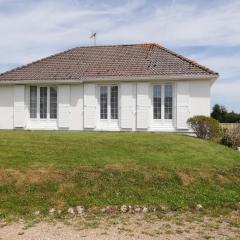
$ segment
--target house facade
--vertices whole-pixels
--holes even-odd
[[[133,45],[98,46],[92,47],[80,47],[69,50],[7,72],[0,75],[0,129],[52,130],[85,130],[108,131],[188,131],[187,120],[190,116],[201,115],[210,116],[210,91],[212,85],[218,77],[217,73],[167,49],[156,44],[137,44]]]

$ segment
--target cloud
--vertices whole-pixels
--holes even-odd
[[[219,54],[215,55],[211,54],[201,55],[203,54],[197,55],[192,55],[193,58],[196,59],[204,65],[219,72],[221,81],[225,81],[230,82],[240,81],[239,77],[240,75],[240,50],[236,53],[231,55],[225,54]]]
[[[1,59],[6,63],[19,65],[27,62],[47,55],[57,51],[62,50],[67,47],[71,47],[76,45],[93,44],[89,39],[90,32],[98,31],[100,36],[115,26],[116,22],[111,20],[115,18],[120,19],[124,15],[130,15],[132,11],[143,5],[145,1],[135,1],[127,2],[123,5],[119,5],[111,7],[107,5],[98,9],[95,7],[88,6],[88,4],[80,2],[72,1],[72,5],[67,1],[40,1],[34,4],[30,4],[25,10],[20,7],[21,11],[14,9],[6,14],[0,14],[0,29],[1,33],[0,48]]]
[[[129,22],[127,28],[125,25],[121,26],[106,34],[106,40],[113,36],[113,40],[117,41],[127,39],[130,41],[145,41],[152,40],[164,43],[170,46],[200,46],[204,45],[213,46],[226,44],[231,45],[239,45],[240,41],[240,33],[239,29],[240,19],[239,15],[240,9],[240,1],[229,1],[224,4],[217,4],[211,8],[207,8],[199,9],[198,5],[191,4],[189,1],[183,4],[180,2],[175,1],[175,4],[170,6],[160,6],[153,10],[152,13],[138,20]]]
[[[240,86],[240,82],[229,83],[225,82],[219,82],[219,83],[214,85],[212,89],[212,105],[214,105],[216,103],[223,105],[225,105],[228,109],[230,111],[234,110],[235,111],[240,112],[240,106],[239,102],[240,102],[239,92]]]

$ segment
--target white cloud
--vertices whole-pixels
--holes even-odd
[[[225,105],[230,111],[233,110],[240,112],[240,93],[239,95],[240,89],[240,81],[238,82],[233,82],[235,83],[227,82],[220,82],[212,87],[212,104],[219,103],[217,104]]]
[[[200,9],[195,5],[188,2],[184,4],[177,4],[176,0],[176,4],[171,8],[168,6],[156,8],[151,14],[137,21],[131,22],[126,26],[125,25],[107,33],[106,39],[108,39],[112,36],[115,41],[123,40],[127,38],[130,41],[156,41],[161,42],[170,46],[182,46],[213,45],[213,46],[225,44],[230,45],[239,45],[240,41],[240,33],[239,29],[240,21],[240,1],[230,1],[223,5],[217,5],[213,8],[205,9]]]
[[[219,84],[215,84],[212,89],[212,93],[216,96],[223,98],[225,97],[228,98],[231,96],[231,99],[233,96],[236,100],[237,98],[239,103],[240,103],[240,93],[239,95],[240,89],[240,81],[238,82],[233,82],[235,83],[228,82],[219,82]]]
[[[116,25],[115,18],[120,19],[124,15],[129,15],[136,9],[144,4],[144,1],[139,1],[135,0],[119,6],[111,7],[111,9],[108,5],[101,9],[96,9],[92,7],[88,7],[83,4],[69,4],[69,1],[45,1],[34,4],[30,7],[21,11],[15,11],[4,14],[0,13],[0,30],[1,34],[0,45],[1,62],[12,64],[20,64],[28,62],[47,55],[55,51],[61,50],[67,47],[84,44],[93,44],[89,39],[90,32],[98,31],[100,36]]]
[[[192,57],[197,60],[202,64],[209,67],[210,68],[219,72],[220,74],[220,79],[227,79],[228,83],[230,81],[240,81],[238,78],[240,75],[240,57],[239,53],[231,54],[233,55],[225,54],[226,55],[219,53],[221,54],[213,55],[207,54],[193,55]]]

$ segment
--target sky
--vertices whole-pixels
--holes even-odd
[[[73,47],[93,45],[93,41],[89,37],[93,32],[97,32],[97,45],[143,43],[148,42],[160,44],[200,63],[219,73],[220,77],[213,86],[211,104],[217,103],[226,106],[229,111],[240,112],[240,0],[117,0],[34,0],[0,0],[0,73],[50,55]]]

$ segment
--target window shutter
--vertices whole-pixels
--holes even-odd
[[[149,84],[147,83],[138,83],[137,86],[137,128],[140,129],[147,129],[149,126],[149,113],[150,108],[149,89]]]
[[[178,82],[177,85],[177,110],[177,129],[188,129],[187,122],[187,121],[189,117],[189,82]]]
[[[25,126],[26,119],[25,116],[25,86],[21,85],[16,85],[14,91],[14,127],[17,128],[24,128]]]
[[[96,91],[95,84],[84,84],[84,128],[88,128],[92,129],[96,127]]]
[[[60,85],[58,88],[58,100],[59,104],[58,117],[58,124],[59,128],[69,128],[69,124],[70,106],[70,86],[64,85]]]
[[[122,84],[121,85],[121,115],[120,113],[121,119],[121,128],[130,129],[132,129],[133,125],[133,84],[131,83],[124,83]]]

